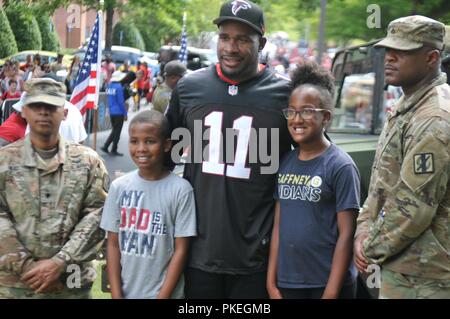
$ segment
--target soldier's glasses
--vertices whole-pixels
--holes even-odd
[[[298,111],[292,108],[286,108],[282,110],[282,112],[284,116],[287,120],[292,120],[295,118],[296,114],[299,114],[301,118],[305,120],[309,120],[313,119],[315,112],[327,111],[326,109],[308,108],[303,108],[302,110]]]

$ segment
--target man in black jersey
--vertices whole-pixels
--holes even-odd
[[[236,0],[221,5],[220,17],[213,21],[219,27],[219,37],[217,49],[219,64],[194,72],[181,79],[173,93],[166,115],[173,129],[182,127],[188,129],[191,137],[190,152],[183,176],[191,182],[194,189],[197,207],[198,237],[193,239],[185,276],[187,298],[267,298],[265,279],[273,218],[274,204],[273,194],[276,172],[280,159],[290,148],[290,137],[281,110],[287,106],[290,89],[289,81],[259,63],[258,53],[265,46],[263,13],[260,7],[250,1]]]

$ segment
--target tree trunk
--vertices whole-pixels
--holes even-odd
[[[421,11],[420,8],[424,3],[424,0],[414,0],[413,3],[413,5],[411,15],[415,15],[420,14]]]
[[[113,23],[114,7],[112,6],[107,6],[106,11],[106,23],[105,42],[105,46],[104,50],[110,53],[112,44],[113,36]]]

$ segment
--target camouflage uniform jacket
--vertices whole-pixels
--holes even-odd
[[[80,266],[82,287],[90,285],[95,278],[95,274],[90,266],[89,261],[94,259],[104,238],[104,231],[99,228],[100,221],[109,181],[107,172],[101,158],[92,150],[83,146],[66,142],[60,138],[58,155],[48,160],[43,160],[33,149],[29,135],[24,139],[0,149],[0,286],[27,288],[20,280],[20,275],[31,268],[34,262],[41,259],[58,258],[65,261],[67,265],[76,263]],[[62,280],[67,273],[63,273]]]
[[[434,279],[450,279],[450,98],[450,88],[446,83],[445,73],[440,76],[408,98],[402,97],[388,117],[380,137],[374,162],[368,196],[359,215],[356,237],[365,232],[369,236],[363,243],[363,252],[370,263],[379,264],[392,271],[413,276]]]
[[[166,83],[162,83],[161,85],[158,85],[154,92],[152,99],[153,109],[154,109],[164,114],[166,109],[169,104],[171,98],[172,90]]]

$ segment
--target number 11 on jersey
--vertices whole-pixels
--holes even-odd
[[[209,151],[208,160],[202,162],[202,172],[217,175],[224,175],[226,166],[226,176],[231,177],[245,179],[249,179],[251,170],[245,166],[249,145],[253,118],[249,116],[241,116],[233,122],[233,129],[239,131],[234,161],[233,165],[227,165],[220,163],[220,153],[222,132],[223,112],[214,111],[207,115],[204,120],[204,125],[210,128]]]

